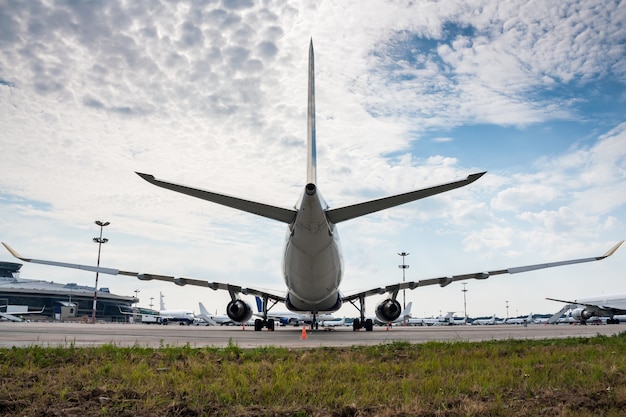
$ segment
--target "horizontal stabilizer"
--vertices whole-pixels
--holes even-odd
[[[283,208],[252,201],[230,196],[223,194],[207,191],[167,182],[156,179],[153,175],[136,172],[140,177],[154,185],[211,202],[261,216],[289,224],[295,220],[296,214],[295,210]]]
[[[468,185],[477,180],[485,174],[484,172],[469,175],[466,179],[410,192],[382,198],[361,203],[343,207],[327,210],[327,218],[333,223],[337,223],[355,218],[379,211],[397,206],[458,188]]]

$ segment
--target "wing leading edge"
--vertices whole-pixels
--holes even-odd
[[[100,273],[110,275],[118,275],[135,277],[144,281],[154,280],[170,282],[181,286],[190,285],[208,288],[215,290],[227,290],[234,298],[237,294],[252,295],[256,295],[270,299],[279,302],[285,302],[285,296],[269,293],[262,290],[251,288],[247,288],[235,285],[198,279],[157,274],[132,272],[112,268],[100,267],[69,263],[23,257],[14,249],[4,242],[2,242],[6,249],[16,258],[26,262],[41,264]]]
[[[406,289],[412,290],[416,288],[432,285],[439,285],[443,288],[453,282],[471,279],[476,279],[483,280],[495,275],[508,274],[513,274],[541,269],[581,263],[596,261],[604,259],[614,254],[624,241],[622,240],[615,245],[603,255],[594,257],[583,258],[554,262],[530,265],[497,270],[457,275],[446,277],[432,278],[416,281],[404,282],[383,287],[379,287],[349,295],[342,298],[344,302],[350,302],[360,298],[378,294],[379,295],[387,293],[396,293],[401,290]]]
[[[471,279],[486,279],[491,276],[505,274],[512,274],[547,268],[602,260],[614,254],[625,241],[621,240],[604,254],[599,256],[509,268],[490,271],[456,275],[445,277],[432,278],[416,281],[405,282],[379,287],[342,297],[342,302],[348,302],[374,295],[381,295],[387,293],[396,293],[401,290],[406,289],[413,290],[419,287],[434,285],[446,286],[453,282]],[[2,242],[5,247],[15,258],[28,262],[89,271],[113,275],[133,276],[141,280],[155,280],[171,282],[181,286],[188,285],[198,286],[212,289],[229,291],[232,297],[240,293],[246,295],[256,295],[280,302],[285,302],[284,296],[269,293],[265,291],[252,288],[247,288],[229,284],[191,278],[177,277],[166,275],[140,273],[120,270],[111,268],[98,267],[28,258],[22,256],[7,244]]]

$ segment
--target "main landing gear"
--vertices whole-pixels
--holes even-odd
[[[366,331],[372,331],[373,329],[373,323],[372,319],[365,319],[363,322],[362,319],[357,318],[353,320],[353,331],[357,331],[361,329],[361,328],[365,328]]]
[[[357,331],[363,328],[368,332],[373,330],[373,320],[368,318],[367,320],[365,317],[365,304],[364,306],[365,299],[365,295],[361,295],[359,298],[359,306],[357,306],[352,299],[350,302],[360,313],[360,318],[353,319],[353,331]]]
[[[254,330],[256,331],[260,331],[264,328],[266,327],[269,331],[274,331],[275,327],[275,323],[274,319],[266,319],[268,320],[260,319],[256,319],[254,323]]]
[[[262,318],[256,319],[254,323],[254,331],[260,331],[264,328],[266,328],[270,331],[274,331],[275,327],[275,323],[274,319],[267,319],[268,311],[277,304],[277,301],[273,301],[273,305],[269,306],[268,305],[269,298],[265,295],[263,295],[262,306],[261,311],[262,309]]]

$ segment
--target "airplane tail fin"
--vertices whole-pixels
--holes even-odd
[[[162,292],[159,293],[160,297],[160,310],[165,310],[164,297],[162,293]]]
[[[208,311],[203,304],[204,303],[199,302],[199,305],[200,313],[203,315],[209,316],[210,315]]]
[[[310,42],[309,55],[308,90],[307,132],[307,183],[316,184],[316,138],[315,115],[315,92],[314,69],[314,52],[312,38]]]
[[[403,318],[407,318],[411,316],[412,302],[409,302],[406,306],[403,312],[401,313],[400,317]]]

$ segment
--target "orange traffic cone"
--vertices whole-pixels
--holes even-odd
[[[306,328],[307,327],[303,326],[301,334],[301,340],[305,340],[307,339],[307,335]]]

